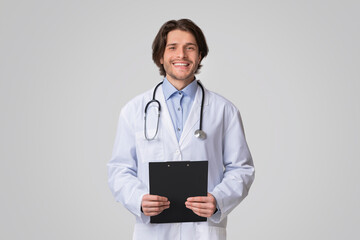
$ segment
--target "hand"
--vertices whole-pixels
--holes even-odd
[[[216,209],[216,200],[212,194],[208,193],[207,197],[203,196],[193,197],[189,197],[185,203],[186,207],[190,209],[196,214],[199,216],[204,217],[211,217],[214,213]]]
[[[141,205],[143,213],[147,216],[155,216],[159,214],[164,210],[170,207],[170,203],[166,197],[165,197],[154,195],[147,194],[143,196]]]

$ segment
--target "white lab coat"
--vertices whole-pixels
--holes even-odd
[[[177,140],[161,87],[157,89],[156,97],[161,105],[161,113],[158,133],[155,139],[151,141],[147,141],[144,136],[144,107],[152,99],[153,89],[135,98],[124,106],[120,114],[117,132],[112,157],[108,165],[109,175],[109,186],[116,200],[120,202],[131,212],[136,216],[133,239],[140,240],[221,240],[226,239],[226,231],[227,215],[245,198],[254,179],[254,171],[253,162],[245,138],[240,114],[236,107],[223,97],[205,89],[205,97],[203,113],[203,129],[207,135],[206,141],[194,137],[194,131],[199,128],[200,110],[202,93],[199,86],[194,101],[179,142]],[[150,218],[142,213],[140,208],[143,195],[149,193],[149,187],[148,162],[155,161],[180,161],[183,160],[209,160],[208,181],[208,191],[216,198],[218,211],[205,222],[189,223],[149,224]],[[156,117],[148,122],[149,133],[155,133]]]

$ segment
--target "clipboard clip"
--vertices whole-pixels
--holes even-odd
[[[182,161],[187,164],[186,165],[188,168],[190,165],[190,161]],[[167,167],[171,167],[171,161],[169,161]]]

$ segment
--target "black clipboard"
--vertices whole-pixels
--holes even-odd
[[[166,209],[158,215],[150,218],[150,223],[162,223],[185,222],[199,222],[208,220],[204,217],[197,216],[191,209],[186,208],[185,203],[187,198],[193,196],[207,196],[208,166],[208,161],[171,161],[169,162],[149,162],[149,176],[150,194],[167,197],[170,202],[170,208]]]

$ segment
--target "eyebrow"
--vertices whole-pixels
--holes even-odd
[[[174,46],[179,44],[177,43],[170,43],[166,45],[166,47],[169,46]],[[197,46],[197,44],[193,43],[187,43],[184,45],[189,46],[190,45]]]

